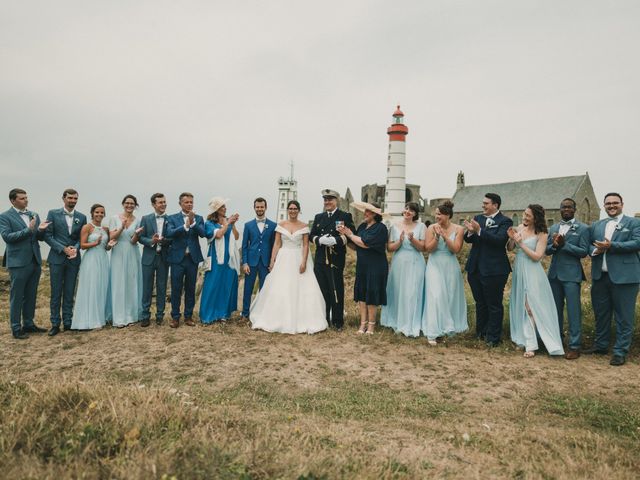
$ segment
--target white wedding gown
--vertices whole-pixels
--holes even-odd
[[[276,231],[281,234],[282,245],[278,252],[273,269],[266,279],[264,285],[251,305],[250,314],[253,329],[261,329],[266,331],[292,334],[301,333],[314,333],[327,329],[325,302],[313,271],[313,266],[310,254],[307,259],[307,267],[304,273],[300,275],[299,268],[302,262],[302,254],[303,236],[309,233],[309,227],[304,227],[291,234],[283,227],[277,226]]]

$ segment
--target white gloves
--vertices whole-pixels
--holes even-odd
[[[318,239],[318,243],[321,245],[327,246],[329,247],[334,246],[337,244],[337,240],[333,237],[328,234],[322,236]]]

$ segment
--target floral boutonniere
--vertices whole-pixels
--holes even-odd
[[[269,225],[265,223],[264,227],[266,230],[269,226]]]
[[[578,226],[576,223],[574,223],[570,226],[569,230],[575,232],[577,230]]]
[[[622,223],[618,223],[615,228],[616,231],[621,231],[623,229],[623,225],[620,224]]]
[[[78,218],[74,218],[74,224],[78,225],[80,222]]]

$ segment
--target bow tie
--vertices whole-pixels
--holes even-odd
[[[565,221],[563,220],[559,222],[561,226],[562,225],[569,225],[569,226],[573,224],[573,222],[571,221]]]
[[[68,212],[64,210],[63,209],[63,213],[65,216],[73,218],[74,214],[74,212]]]
[[[27,210],[22,210],[24,211],[19,211],[19,214],[22,215],[26,215],[30,217],[32,213]]]
[[[260,223],[264,224],[265,223],[265,219],[259,220],[261,219],[256,219],[256,222],[259,224]]]
[[[166,219],[166,214],[161,215],[157,215],[156,213],[155,218],[158,219]]]

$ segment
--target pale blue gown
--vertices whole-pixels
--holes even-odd
[[[429,340],[435,340],[436,338],[466,331],[468,329],[467,310],[462,273],[461,268],[456,255],[451,252],[442,238],[439,238],[436,249],[429,256],[425,272],[425,304],[422,317],[422,330]],[[449,238],[455,240],[456,232],[452,231]]]
[[[142,309],[141,303],[142,283],[141,254],[137,243],[132,245],[131,240],[136,230],[139,226],[139,220],[135,219],[130,226],[121,233],[116,244],[111,251],[110,280],[112,318],[114,326],[125,326],[138,321],[140,317]],[[110,218],[109,231],[119,229],[122,223],[118,215]]]
[[[386,289],[387,304],[381,308],[381,325],[392,328],[397,333],[401,333],[407,336],[415,337],[420,336],[424,293],[424,280],[425,262],[423,254],[415,249],[406,235],[399,249],[394,252]],[[418,223],[414,230],[414,237],[420,240],[424,239],[426,227],[423,223]],[[390,241],[399,241],[401,231],[400,227],[393,225],[390,232]]]
[[[75,330],[86,330],[102,328],[106,323],[108,317],[110,299],[108,298],[109,290],[109,258],[106,250],[109,234],[101,227],[93,225],[94,229],[88,236],[88,242],[95,242],[101,237],[100,244],[87,250],[83,254],[79,274],[78,284],[72,320],[71,328]]]
[[[550,355],[563,355],[564,353],[560,334],[557,310],[549,281],[540,262],[532,260],[521,248],[516,247],[516,254],[512,276],[512,283],[509,309],[511,338],[514,343],[528,351],[534,351],[538,349],[536,330]],[[538,236],[533,236],[524,240],[524,244],[532,250],[536,249]],[[526,304],[530,309],[533,317],[533,321],[527,312]]]

